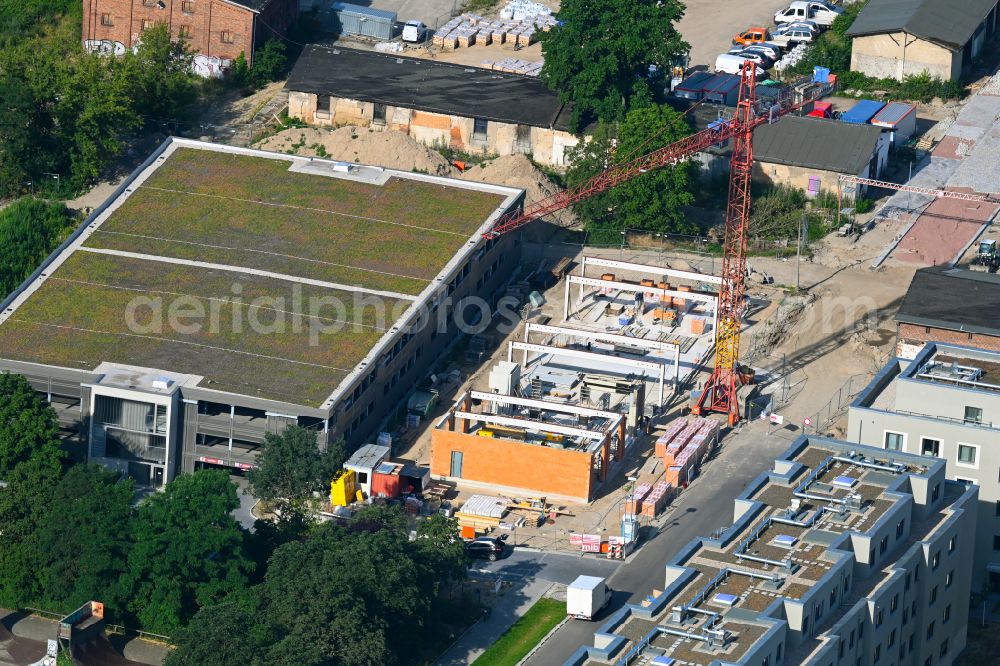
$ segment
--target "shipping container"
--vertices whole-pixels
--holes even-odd
[[[840,118],[841,121],[852,124],[868,124],[871,119],[885,106],[885,103],[872,100],[860,100],[849,110],[843,113]]]
[[[394,12],[386,11],[363,6],[340,2],[335,2],[330,5],[330,13],[333,18],[333,24],[328,27],[337,34],[358,35],[381,40],[390,40],[393,36],[398,15]]]
[[[903,144],[913,136],[916,130],[916,106],[910,103],[898,102],[891,102],[881,109],[871,120],[871,124],[882,128],[887,131],[890,137],[890,143],[894,146]]]
[[[356,490],[355,481],[355,473],[350,470],[342,470],[338,475],[334,477],[331,483],[331,504],[334,506],[348,506],[354,499]]]
[[[401,482],[400,473],[402,469],[402,465],[391,463],[382,463],[373,473],[372,477],[371,496],[376,497],[395,498],[400,495]]]

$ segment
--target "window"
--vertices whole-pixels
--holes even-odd
[[[890,604],[890,613],[894,613],[898,608],[898,603],[899,595],[895,594],[892,598]]]
[[[182,12],[186,14],[194,14],[194,0],[183,0],[181,4],[182,4]]]
[[[949,546],[948,550],[949,554],[954,552],[956,548],[957,542],[957,536],[952,536],[949,540]]]
[[[853,649],[854,645],[855,637],[855,631],[852,629],[849,636],[849,648]]]
[[[776,663],[780,663],[782,659],[783,645],[784,644],[778,644],[776,654]]]
[[[939,456],[940,448],[940,440],[925,437],[921,439],[921,455],[930,456]]]
[[[480,141],[486,141],[488,134],[488,122],[486,119],[474,118],[473,135],[472,139]]]
[[[996,535],[994,535],[993,540],[993,549],[996,551],[1000,551],[1000,536]]]
[[[934,586],[931,590],[929,596],[929,605],[935,604],[937,600],[938,591],[938,587]]]
[[[904,532],[905,528],[905,518],[904,520],[900,520],[896,527],[896,537],[897,539],[901,538]]]
[[[328,114],[332,111],[332,101],[330,95],[317,94],[317,112],[320,112]]]
[[[950,619],[951,611],[951,606],[949,603],[945,608],[942,615],[942,623],[947,624]]]
[[[108,13],[103,13],[105,14],[101,14],[101,25],[107,27],[111,27],[114,25],[112,15]]]
[[[999,500],[997,501],[996,502],[995,511],[995,515],[996,517],[1000,517],[1000,500]]]
[[[927,637],[928,639],[932,638],[934,634],[935,624],[934,622],[930,622],[927,628]]]
[[[883,537],[880,542],[879,551],[880,554],[885,554],[887,547],[888,541],[888,537]]]
[[[940,550],[934,553],[931,563],[932,570],[936,570],[938,568],[940,561]]]
[[[895,645],[896,635],[896,631],[894,628],[890,633],[887,645],[887,647],[891,647]]]
[[[959,443],[958,447],[957,462],[962,465],[975,466],[977,462],[978,447],[973,445],[963,444]]]
[[[964,409],[964,421],[967,423],[971,423],[978,424],[982,423],[983,410],[981,408],[966,406]]]
[[[911,573],[907,572],[905,579],[905,584],[904,591],[908,591],[910,589],[911,583]]]
[[[932,502],[936,502],[940,495],[940,483],[935,485],[932,491]]]
[[[873,661],[877,663],[880,659],[881,651],[881,646],[879,645],[875,647],[874,652],[874,656]]]
[[[880,627],[883,622],[883,609],[879,608],[876,615],[876,620],[875,624],[876,628]]]
[[[191,38],[191,30],[190,26],[179,26],[178,36],[181,38]]]
[[[233,41],[233,36],[231,31],[225,30],[220,32],[220,42],[227,44],[232,44],[234,40]]]
[[[906,625],[908,620],[909,614],[908,609],[904,607],[902,617],[902,625]]]
[[[886,431],[884,437],[884,448],[889,450],[902,451],[905,445],[905,435],[901,433]]]
[[[141,19],[141,31],[146,31],[153,27],[153,21],[150,19]]]
[[[946,589],[950,587],[953,581],[954,571],[954,569],[947,574],[946,573],[945,584]]]
[[[378,103],[374,103],[373,110],[373,121],[375,124],[382,125],[386,124],[387,111],[385,104]]]
[[[946,637],[941,644],[939,653],[939,657],[943,658],[947,655],[949,647],[949,642]]]

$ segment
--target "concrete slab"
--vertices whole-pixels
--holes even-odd
[[[898,259],[923,265],[940,265],[950,263],[972,239],[979,234],[984,222],[994,217],[999,207],[994,204],[948,199],[937,199],[924,211],[906,235],[900,242],[894,255]]]

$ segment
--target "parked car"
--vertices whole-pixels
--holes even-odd
[[[768,61],[767,66],[771,65],[781,57],[781,50],[777,47],[773,45],[766,46],[760,45],[754,45],[742,47],[738,46],[730,49],[729,53],[738,55],[746,53],[749,54],[757,54],[765,57]]]
[[[427,26],[420,21],[412,20],[406,22],[403,28],[401,37],[403,41],[417,43],[425,41],[427,33]]]
[[[761,53],[747,50],[743,50],[731,55],[733,55],[753,61],[762,68],[765,69],[769,68],[774,62],[767,56]]]
[[[495,537],[479,537],[466,543],[466,551],[469,556],[475,559],[486,559],[490,561],[495,561],[504,553],[506,548],[503,540]]]
[[[738,55],[726,53],[718,55],[715,65],[715,71],[720,73],[733,74],[740,74],[744,63],[752,59]],[[756,77],[761,77],[765,74],[765,70],[758,65],[756,68]]]
[[[800,29],[804,28],[814,33],[814,35],[818,35],[821,31],[820,27],[815,22],[806,20],[789,23],[786,23],[779,26],[773,31],[773,35],[780,35],[789,30]]]
[[[770,33],[766,28],[760,27],[752,27],[747,30],[734,36],[732,42],[733,44],[746,45],[755,44],[767,41],[770,37]]]
[[[841,8],[832,6],[818,0],[796,0],[786,9],[777,12],[773,17],[776,24],[788,23],[803,20],[811,20],[824,28],[830,27],[835,19],[844,12]]]
[[[811,31],[805,28],[795,28],[775,35],[772,42],[785,48],[792,47],[800,43],[811,43],[815,38],[815,34]]]

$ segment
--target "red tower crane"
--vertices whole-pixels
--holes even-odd
[[[772,122],[814,100],[810,95],[796,102],[790,93],[779,97],[763,109],[756,99],[756,66],[748,61],[740,74],[741,86],[735,115],[674,143],[608,169],[588,181],[535,202],[519,212],[502,217],[483,237],[493,238],[619,185],[648,171],[676,163],[710,147],[734,139],[726,219],[722,279],[719,297],[714,370],[701,394],[695,413],[712,411],[726,413],[731,426],[740,419],[737,392],[737,372],[742,308],[745,289],[747,233],[749,224],[750,182],[753,159],[752,142],[753,130],[764,123]]]

